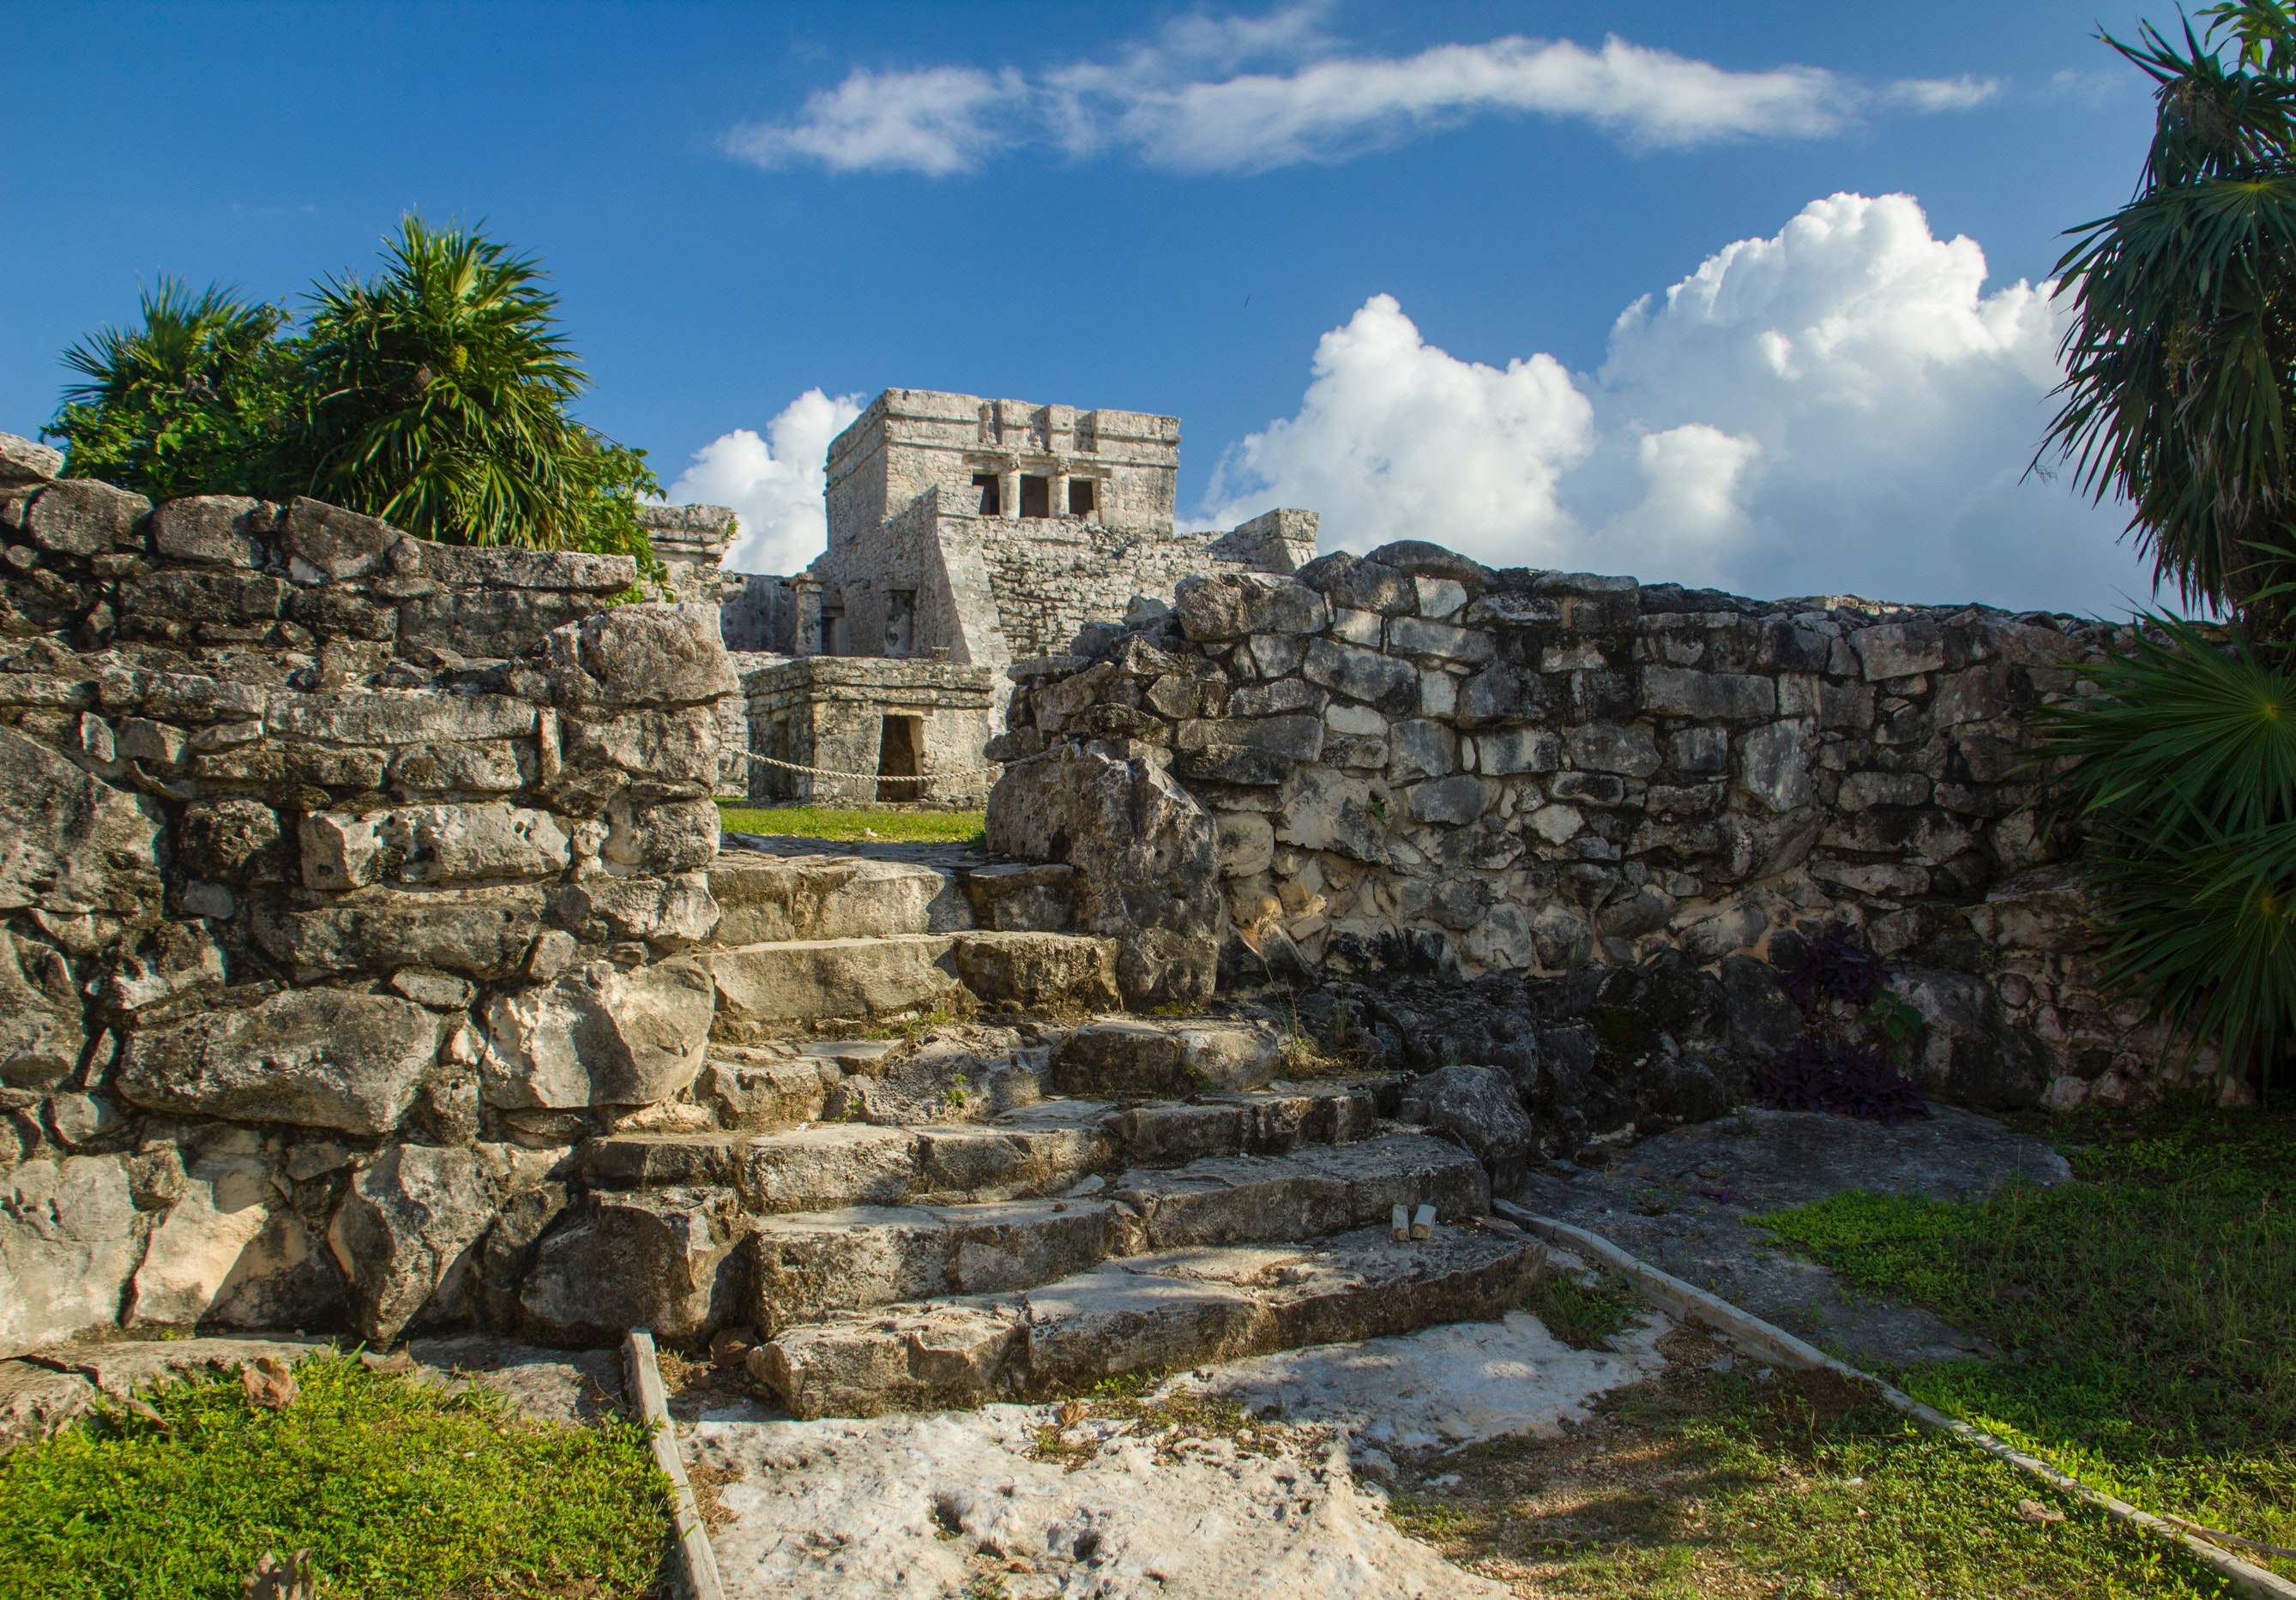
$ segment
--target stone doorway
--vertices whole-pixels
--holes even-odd
[[[924,787],[919,780],[923,742],[922,716],[889,714],[882,716],[876,791],[877,801],[910,803],[922,799]]]

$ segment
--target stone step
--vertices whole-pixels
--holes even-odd
[[[1095,1176],[1110,1181],[1133,1169],[1175,1167],[1209,1158],[1272,1154],[1364,1139],[1379,1131],[1381,1109],[1393,1110],[1394,1083],[1383,1079],[1366,1084],[1317,1085],[1204,1097],[1200,1103],[1121,1106],[1111,1102],[1058,1098],[985,1121],[897,1127],[840,1122],[758,1132],[737,1128],[700,1133],[636,1131],[591,1139],[577,1150],[570,1174],[586,1188],[611,1190],[709,1187],[734,1191],[742,1210],[758,1214],[925,1203],[962,1203],[1033,1197],[1062,1190]],[[756,1106],[785,1110],[801,1107],[819,1077],[817,1057],[798,1057],[764,1066],[705,1069],[709,1094],[723,1100],[737,1070]]]
[[[1438,1139],[1408,1133],[1281,1156],[1217,1157],[1172,1171],[1127,1173],[1100,1197],[1022,1200],[979,1204],[860,1207],[765,1218],[750,1234],[750,1323],[768,1332],[828,1316],[907,1301],[1024,1289],[1120,1256],[1187,1247],[1314,1238],[1386,1220],[1395,1206],[1432,1205],[1444,1221],[1459,1222],[1487,1214],[1489,1191],[1482,1166],[1470,1155]]]
[[[1102,1010],[1119,1003],[1112,974],[1116,941],[1070,935],[975,930],[951,934],[907,933],[880,936],[774,941],[696,952],[717,985],[712,1038],[726,1043],[748,1043],[775,1037],[809,1021],[837,1018],[858,1019],[926,1011],[968,1003],[1051,1013]]]
[[[1313,1245],[1204,1246],[1114,1260],[1019,1294],[965,1297],[935,1305],[892,1308],[786,1327],[749,1356],[750,1376],[795,1417],[865,1416],[894,1410],[971,1408],[994,1400],[1048,1399],[1123,1374],[1181,1368],[1301,1346],[1399,1335],[1442,1322],[1495,1318],[1526,1299],[1547,1268],[1541,1245],[1504,1225],[1487,1222],[1467,1227],[1438,1226],[1427,1240],[1397,1244],[1384,1227],[1348,1233]]]
[[[926,865],[840,856],[783,857],[741,851],[724,851],[710,864],[708,881],[722,917],[713,937],[703,948],[727,949],[758,943],[859,938],[959,931],[975,927],[972,900],[958,872]]]
[[[1203,1092],[1257,1088],[1275,1079],[1282,1065],[1282,1041],[1275,1027],[1259,1020],[1215,1018],[1165,1020],[1117,1016],[1098,1018],[1071,1031],[1053,1048],[1050,1084],[1056,1093],[1123,1098],[1177,1098]]]

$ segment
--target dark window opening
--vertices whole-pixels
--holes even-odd
[[[982,516],[997,516],[1002,515],[1000,480],[998,475],[994,473],[976,473],[972,476],[972,485],[979,491],[978,513]]]
[[[1020,516],[1023,518],[1046,518],[1051,516],[1050,495],[1050,478],[1039,476],[1022,476],[1020,480]]]
[[[844,614],[841,608],[833,610],[824,608],[821,619],[820,654],[833,657],[846,653],[843,648]]]
[[[890,657],[905,657],[914,654],[915,594],[914,591],[893,590],[888,592],[883,645],[883,654]]]
[[[914,802],[922,798],[922,786],[918,780],[923,739],[922,716],[887,715],[882,718],[876,798],[881,802]]]
[[[1086,517],[1094,511],[1095,502],[1095,486],[1091,479],[1072,478],[1068,485],[1068,513],[1073,517]]]

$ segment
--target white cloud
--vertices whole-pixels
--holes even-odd
[[[996,75],[971,68],[940,67],[914,71],[876,73],[857,69],[838,87],[808,96],[797,120],[789,124],[749,124],[734,128],[724,140],[728,152],[766,167],[811,160],[836,171],[913,171],[937,176],[973,170],[981,157],[1007,141],[1009,135],[992,118],[1026,102],[1029,94],[1019,74],[1009,68]]]
[[[830,442],[859,415],[861,396],[830,397],[816,388],[801,394],[767,424],[767,438],[748,429],[734,429],[693,453],[693,463],[668,490],[672,502],[700,502],[732,506],[739,515],[740,536],[721,564],[728,571],[791,574],[802,568],[825,547],[825,455]]]
[[[1119,150],[1148,165],[1182,171],[1241,173],[1347,158],[1487,115],[1534,114],[1587,121],[1635,149],[1681,148],[1740,138],[1818,138],[1849,126],[1866,105],[1932,112],[1970,109],[1997,93],[1990,78],[1912,79],[1874,89],[1824,69],[1794,65],[1741,72],[1610,36],[1597,50],[1571,42],[1510,36],[1478,44],[1451,42],[1401,58],[1351,53],[1317,28],[1322,6],[1303,4],[1254,17],[1185,16],[1103,61],[1070,63],[1035,75],[948,66],[904,72],[855,71],[837,88],[813,94],[790,122],[744,125],[726,138],[730,152],[767,167],[811,160],[837,170],[907,170],[937,176],[972,171],[996,149],[1046,143],[1078,159]]]
[[[2135,552],[2116,543],[2124,516],[2026,470],[2048,417],[2059,324],[2044,286],[2020,282],[1986,291],[1984,254],[1973,240],[1936,238],[1912,197],[1841,194],[1812,202],[1775,236],[1732,243],[1660,297],[1640,299],[1618,319],[1601,371],[1570,377],[1545,355],[1510,363],[1505,372],[1431,347],[1392,298],[1377,296],[1320,342],[1300,412],[1242,440],[1216,473],[1206,519],[1227,524],[1277,503],[1319,510],[1327,546],[1363,550],[1394,537],[1431,538],[1497,564],[1602,570],[1772,595],[1849,592],[1890,599],[2112,610],[2150,592]]]
[[[1889,86],[1882,95],[1883,102],[1920,112],[1931,113],[1969,110],[1997,97],[2003,86],[1998,79],[1964,75],[1950,78],[1899,80]]]

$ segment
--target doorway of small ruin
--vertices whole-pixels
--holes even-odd
[[[1043,518],[1052,516],[1050,478],[1042,476],[1024,475],[1020,479],[1020,496],[1019,515],[1025,518]]]
[[[889,714],[882,716],[876,799],[881,802],[914,802],[922,798],[923,786],[918,781],[923,742],[922,716]]]

